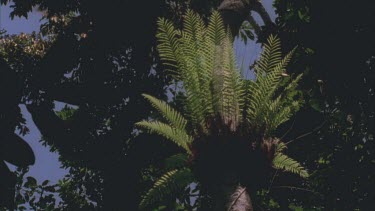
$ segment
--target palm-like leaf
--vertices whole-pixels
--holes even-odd
[[[278,141],[277,146],[276,144],[275,156],[272,162],[274,167],[274,168],[297,174],[302,177],[305,178],[309,177],[308,173],[300,163],[294,160],[283,153],[284,149],[285,151],[287,147],[283,142]]]
[[[190,169],[185,168],[178,170],[172,170],[166,173],[162,176],[155,182],[153,186],[146,194],[142,200],[140,204],[140,209],[144,209],[153,204],[160,201],[167,196],[176,193],[190,184],[195,181],[193,175]]]
[[[281,153],[277,153],[274,158],[273,160],[273,164],[276,169],[280,169],[285,171],[288,172],[294,173],[304,178],[308,177],[308,174],[306,170],[302,167],[300,163],[294,160],[286,155]]]
[[[153,107],[157,109],[170,124],[174,127],[181,130],[185,130],[186,124],[187,122],[183,116],[178,112],[171,107],[166,103],[165,102],[154,97],[146,94],[143,94],[144,97],[151,103]]]
[[[189,146],[190,145],[192,141],[192,137],[188,135],[185,131],[180,129],[174,128],[167,124],[157,121],[150,122],[148,121],[142,121],[135,124],[138,126],[144,128],[148,130],[152,133],[156,133],[175,143],[176,144],[186,150],[187,153],[191,154],[191,152]]]
[[[297,101],[289,104],[285,104],[283,93],[276,97],[276,93],[282,86],[281,81],[287,65],[290,61],[293,54],[294,50],[289,53],[283,58],[281,59],[280,40],[272,36],[268,39],[268,43],[264,46],[261,58],[256,68],[257,72],[257,76],[256,81],[249,83],[248,90],[249,95],[247,113],[247,120],[254,129],[263,129],[266,136],[268,136],[281,124],[288,120],[294,113],[300,102]],[[289,86],[288,90],[296,87]],[[294,81],[293,85],[299,81]],[[272,69],[265,69],[270,68]]]
[[[282,59],[281,52],[281,45],[280,41],[276,36],[272,35],[269,35],[271,36],[267,39],[267,43],[263,46],[263,50],[260,57],[259,61],[257,61],[257,65],[255,67],[257,74],[261,75],[268,72],[273,69],[280,63]]]
[[[180,153],[178,154],[172,155],[172,156],[166,159],[165,164],[165,169],[170,170],[175,169],[179,169],[185,167],[186,167],[187,163],[188,163],[189,157],[185,154]]]
[[[159,29],[157,37],[159,42],[158,48],[162,59],[165,64],[176,67],[179,71],[175,73],[176,79],[182,80],[187,100],[186,104],[188,113],[194,127],[201,127],[206,132],[205,121],[210,117],[220,114],[224,121],[233,125],[232,130],[239,124],[244,90],[242,85],[243,81],[240,77],[235,61],[232,43],[232,39],[229,34],[226,34],[222,20],[218,12],[214,12],[207,27],[204,24],[201,18],[191,11],[188,11],[185,18],[183,30],[180,32],[172,27],[169,22],[162,19],[159,20]]]

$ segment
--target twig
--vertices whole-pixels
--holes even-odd
[[[290,141],[285,143],[287,145],[293,142],[309,135],[317,131],[323,127],[326,122],[325,120],[323,123],[311,131],[307,133],[301,135],[294,139]]]
[[[295,117],[292,124],[290,127],[284,134],[280,139],[282,140],[292,129],[294,126],[296,119]]]
[[[274,175],[273,176],[273,177],[267,191],[267,193],[269,193],[272,186],[275,178],[279,170],[280,169],[277,169]]]
[[[294,190],[292,189],[303,191],[309,192],[323,196],[324,195],[318,192],[313,191],[305,188],[296,187],[292,186],[275,186],[272,188],[286,188],[290,189]]]

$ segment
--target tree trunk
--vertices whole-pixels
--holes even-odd
[[[217,188],[216,193],[212,195],[214,202],[214,210],[217,211],[253,211],[252,203],[250,198],[250,194],[246,188],[242,186],[237,184],[238,185],[229,184],[231,185],[221,185],[223,186]]]

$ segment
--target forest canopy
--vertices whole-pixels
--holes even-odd
[[[40,28],[32,33],[11,34],[0,27],[0,210],[238,210],[371,210],[375,205],[375,148],[374,143],[375,121],[375,5],[369,0],[360,3],[340,1],[306,0],[199,0],[105,1],[91,0],[71,1],[24,0],[1,0],[1,6],[10,8],[10,24],[18,18],[28,19],[32,13],[41,14]],[[68,173],[55,183],[48,180],[40,181],[28,172],[37,160],[38,152],[31,148],[27,135],[31,133],[28,122],[34,122],[41,135],[40,146],[58,154],[61,165]],[[250,55],[237,52],[237,48],[260,46],[261,52],[248,64],[240,60],[250,61]]]

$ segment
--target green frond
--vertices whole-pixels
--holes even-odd
[[[281,62],[282,57],[281,56],[281,46],[280,39],[274,35],[270,35],[267,40],[263,47],[263,50],[260,57],[259,62],[258,60],[255,67],[255,71],[256,71],[258,75],[263,75],[261,74],[267,73],[273,69],[277,64]]]
[[[186,37],[190,37],[195,44],[200,44],[199,42],[203,40],[203,35],[205,31],[205,25],[201,17],[197,14],[191,10],[188,10],[185,16],[183,24],[183,33]]]
[[[289,52],[282,60],[281,57],[280,43],[278,38],[271,36],[268,40],[268,44],[265,44],[264,52],[261,57],[258,66],[257,78],[247,86],[249,95],[247,113],[247,119],[250,124],[251,125],[256,128],[263,128],[267,136],[281,124],[289,119],[295,109],[291,109],[291,105],[297,105],[294,103],[285,104],[285,98],[283,94],[276,96],[276,92],[282,88],[282,74],[285,73],[286,67],[290,61],[294,51]],[[295,89],[294,84],[287,89],[291,90]],[[263,69],[265,68],[272,68],[270,69]]]
[[[298,82],[301,78],[302,75],[299,75],[293,80],[285,87],[282,92],[275,100],[271,100],[269,108],[269,117],[267,123],[268,127],[268,131],[265,132],[271,132],[275,130],[278,126],[287,121],[298,111],[301,105],[301,100],[297,100],[293,99],[298,92],[296,89]]]
[[[175,169],[179,169],[185,167],[186,167],[189,158],[188,157],[186,154],[178,153],[180,154],[173,155],[165,160],[165,168],[168,170]]]
[[[280,141],[278,141],[276,146],[275,153],[277,154],[278,153],[282,153],[285,149],[286,151],[287,147],[285,143]]]
[[[302,79],[303,74],[300,74],[295,78],[286,86],[285,91],[292,91],[296,89],[300,80]]]
[[[220,112],[223,118],[225,123],[231,123],[233,131],[242,119],[241,119],[240,115],[242,114],[241,108],[242,110],[244,96],[243,81],[237,68],[234,54],[232,42],[229,35],[227,35],[222,44],[222,52],[224,55],[222,60],[223,64],[221,72],[222,74],[222,89],[220,93],[214,93],[221,97],[220,103],[222,107]]]
[[[177,39],[180,35],[178,30],[175,29],[172,22],[167,20],[163,18],[159,18],[157,22],[158,27],[158,31],[156,35],[158,42],[157,48],[160,55],[163,59],[163,63],[170,68],[169,70],[175,78],[179,79],[179,72],[174,70],[177,69],[182,68],[184,64],[181,61],[180,54],[181,56],[181,49],[179,39]]]
[[[211,101],[211,93],[206,91],[209,87],[210,81],[210,71],[212,71],[207,64],[210,60],[205,53],[205,38],[204,34],[205,30],[205,25],[202,19],[196,14],[190,10],[189,10],[185,16],[183,29],[181,38],[180,38],[182,53],[181,58],[184,62],[185,66],[179,69],[182,76],[181,80],[185,89],[187,98],[187,107],[191,118],[194,124],[204,128],[204,122],[206,116],[213,113]]]
[[[267,126],[265,132],[266,136],[269,135],[273,131],[280,125],[289,119],[293,113],[292,113],[290,104],[283,104],[282,97],[283,96],[279,96],[274,100],[270,100],[269,102],[269,106],[267,107],[267,111],[263,115],[267,117],[266,119],[265,117],[265,122]]]
[[[211,16],[206,30],[205,41],[205,45],[203,50],[206,60],[205,64],[210,78],[207,91],[208,89],[211,94],[211,102],[213,109],[213,115],[220,113],[222,110],[221,100],[221,95],[223,88],[223,75],[222,70],[225,64],[224,60],[229,61],[225,53],[230,49],[228,45],[224,46],[223,43],[226,38],[226,33],[223,21],[219,12],[215,11]]]
[[[220,45],[225,37],[226,37],[225,29],[223,21],[221,17],[221,15],[218,11],[214,11],[210,17],[210,20],[206,31],[206,35],[214,44],[215,45]]]
[[[161,122],[157,121],[150,122],[148,121],[142,121],[137,123],[136,122],[136,126],[147,129],[150,133],[156,133],[160,135],[173,142],[179,146],[183,148],[190,154],[191,154],[191,152],[189,146],[190,145],[192,141],[192,137],[187,134],[186,131],[172,127],[171,126]]]
[[[192,120],[192,124],[195,128],[199,127],[203,131],[207,131],[205,121],[210,117],[220,114],[226,123],[232,123],[231,128],[235,128],[242,119],[240,118],[243,101],[244,90],[239,72],[236,64],[231,35],[225,31],[223,22],[219,13],[214,11],[207,27],[201,18],[195,13],[189,10],[184,17],[183,28],[180,33],[170,31],[175,30],[172,25],[161,21],[159,27],[163,27],[160,31],[158,38],[159,43],[159,49],[162,61],[168,64],[172,61],[176,62],[176,67],[186,95],[187,116]],[[174,50],[174,46],[178,46],[179,50]]]
[[[209,118],[219,114],[227,125],[234,131],[241,122],[243,114],[242,110],[246,107],[246,119],[255,130],[260,129],[268,136],[281,124],[288,120],[299,109],[299,101],[290,101],[300,79],[300,75],[284,88],[282,74],[286,72],[286,67],[290,61],[294,50],[289,53],[282,59],[280,39],[275,36],[271,35],[263,47],[263,51],[255,68],[256,72],[256,80],[245,85],[245,81],[241,77],[236,64],[230,32],[225,32],[223,22],[218,12],[213,13],[207,27],[197,14],[189,10],[185,16],[183,29],[179,33],[172,24],[162,20],[159,21],[159,49],[162,61],[168,63],[174,61],[176,67],[186,95],[187,116],[191,119],[193,128],[199,128],[207,132],[205,121]],[[275,95],[283,90],[281,94]],[[171,124],[171,120],[166,117]]]
[[[273,166],[277,169],[284,170],[284,171],[293,173],[298,175],[304,178],[307,178],[308,176],[308,172],[302,167],[300,163],[296,161],[284,154],[280,153],[276,153],[274,158],[273,161]]]
[[[184,66],[187,68],[181,68],[183,86],[186,92],[187,100],[187,106],[189,109],[191,117],[195,124],[202,125],[204,121],[205,117],[205,113],[211,108],[209,101],[210,97],[210,93],[204,91],[207,86],[209,78],[207,71],[204,67],[202,53],[201,46],[196,44],[195,41],[188,37],[183,36],[181,39],[183,50],[183,59],[186,65]]]
[[[298,84],[302,77],[302,74],[300,74],[288,84],[282,94],[283,98],[283,102],[281,102],[285,105],[290,105],[291,110],[293,115],[298,111],[301,106],[303,102],[302,98],[296,99],[296,96],[301,92],[297,90],[297,88]]]
[[[171,107],[165,102],[154,97],[146,94],[143,94],[144,97],[150,102],[153,107],[157,109],[170,124],[174,127],[181,130],[185,130],[185,129],[187,122],[183,116],[178,112]]]
[[[140,208],[144,210],[157,203],[161,201],[166,197],[173,197],[173,195],[193,182],[193,175],[190,169],[185,168],[178,170],[173,170],[166,173],[154,183],[153,187],[148,191],[142,200],[140,204]]]

